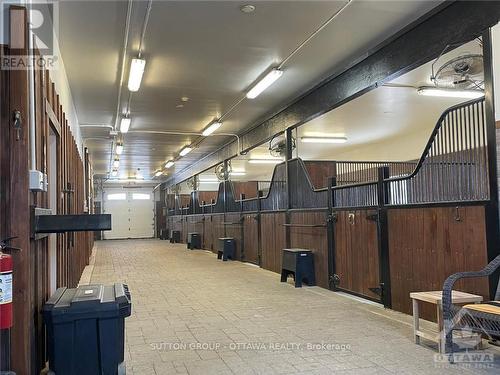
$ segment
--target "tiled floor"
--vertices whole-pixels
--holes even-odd
[[[165,241],[153,240],[99,241],[91,278],[92,283],[128,283],[132,294],[133,314],[126,321],[126,359],[128,375],[207,374],[412,374],[500,373],[498,362],[485,369],[448,366],[447,362],[435,362],[435,351],[413,344],[411,334],[411,317],[365,303],[316,287],[293,288],[292,284],[279,283],[279,275],[243,263],[217,261],[214,254],[203,251],[187,251],[184,245],[172,245]],[[483,353],[494,353],[490,347]]]

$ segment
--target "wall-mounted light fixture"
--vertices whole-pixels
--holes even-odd
[[[250,159],[247,161],[251,164],[278,164],[282,162],[284,160],[280,159],[276,158],[277,159]]]
[[[301,142],[306,143],[333,143],[337,144],[342,143],[346,143],[347,141],[347,137],[343,136],[303,136],[305,137],[301,137]]]

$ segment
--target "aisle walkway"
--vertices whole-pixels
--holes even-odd
[[[126,322],[126,349],[127,375],[210,374],[390,374],[437,374],[478,373],[478,369],[448,368],[447,362],[434,362],[435,351],[413,344],[411,337],[410,317],[369,304],[360,302],[317,287],[294,288],[291,284],[279,283],[279,275],[242,263],[217,261],[214,254],[203,251],[187,251],[184,245],[174,245],[157,240],[97,241],[96,259],[91,278],[92,283],[124,282],[128,284],[132,293],[133,314]],[[498,366],[482,372],[498,373]]]

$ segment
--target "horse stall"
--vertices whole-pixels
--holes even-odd
[[[255,190],[255,182],[233,184],[230,180],[219,183],[218,191],[208,205],[195,197],[184,204],[190,211],[177,207],[167,212],[176,214],[168,219],[177,230],[191,230],[203,233],[203,247],[216,252],[218,237],[234,237],[237,244],[236,259],[256,264],[263,268],[277,273],[281,272],[282,253],[284,248],[302,248],[312,250],[314,256],[316,284],[321,287],[348,293],[377,302],[398,311],[411,314],[409,293],[413,291],[439,290],[447,276],[455,272],[478,269],[486,265],[491,256],[487,250],[495,245],[488,241],[488,215],[492,215],[488,181],[489,169],[483,98],[448,108],[440,117],[425,147],[420,159],[403,161],[322,161],[291,159],[276,165],[266,194]],[[488,297],[491,289],[487,280],[472,280],[458,285],[459,289]],[[433,311],[424,309],[423,317],[431,320]],[[207,192],[198,192],[198,197],[209,197]],[[179,223],[187,219],[187,229]]]

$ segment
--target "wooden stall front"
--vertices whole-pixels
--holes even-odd
[[[305,161],[295,159],[276,165],[267,195],[260,193],[258,198],[240,200],[234,192],[252,184],[238,183],[236,190],[230,181],[222,182],[211,203],[200,206],[196,199],[188,203],[190,209],[181,215],[179,210],[170,209],[170,226],[185,218],[195,218],[199,212],[205,213],[203,248],[215,250],[217,238],[224,236],[235,237],[237,244],[236,259],[256,264],[263,268],[277,273],[281,272],[282,252],[284,248],[303,248],[313,250],[317,286],[346,292],[381,303],[398,311],[411,314],[409,292],[439,290],[447,277],[455,272],[481,269],[495,253],[491,248],[497,245],[488,238],[487,211],[490,206],[488,179],[487,139],[479,137],[467,144],[471,152],[456,149],[464,147],[448,137],[453,133],[447,127],[452,126],[465,134],[486,133],[486,122],[484,118],[484,98],[447,109],[439,120],[420,159],[400,162],[388,161]],[[487,279],[458,283],[458,289],[489,297],[491,287]],[[467,110],[473,115],[459,123],[452,123],[449,118],[455,116],[455,112]],[[423,309],[423,318],[434,319],[433,311]],[[448,144],[446,151],[440,149],[441,144]]]

